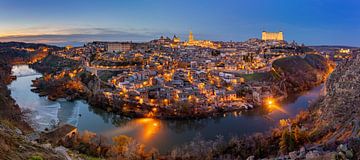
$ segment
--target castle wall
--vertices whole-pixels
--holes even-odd
[[[275,40],[280,41],[284,40],[283,35],[283,33],[281,32],[262,32],[262,40]]]

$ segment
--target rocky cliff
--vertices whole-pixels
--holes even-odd
[[[319,133],[317,140],[322,143],[331,143],[337,141],[342,141],[351,138],[359,137],[360,135],[359,129],[360,111],[360,55],[357,55],[352,59],[339,64],[327,80],[325,86],[324,95],[320,101],[311,108],[312,117],[311,115],[313,125],[312,133]]]
[[[359,125],[360,116],[360,54],[356,54],[352,59],[339,63],[335,69],[326,80],[322,95],[320,99],[309,107],[308,111],[302,113],[302,116],[299,116],[291,121],[291,126],[301,126],[301,128],[307,136],[308,142],[304,143],[302,149],[293,151],[278,158],[290,157],[294,157],[297,159],[350,159],[360,159],[360,123]]]

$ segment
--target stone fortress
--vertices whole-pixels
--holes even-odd
[[[262,34],[262,40],[267,41],[282,41],[284,40],[283,33],[282,31],[278,32],[269,32],[263,31]]]

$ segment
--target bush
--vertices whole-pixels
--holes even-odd
[[[28,159],[31,160],[42,160],[44,159],[40,156],[36,155],[32,156]]]

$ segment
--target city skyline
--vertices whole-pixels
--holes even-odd
[[[139,159],[174,159],[178,160],[227,159],[360,159],[360,9],[360,0],[164,0],[0,0],[0,147],[0,159],[110,159],[134,160]]]
[[[79,45],[83,43],[97,40],[118,41],[148,41],[162,35],[170,37],[176,33],[182,40],[186,39],[189,31],[193,31],[197,38],[218,41],[244,41],[250,38],[261,38],[261,31],[283,31],[285,40],[290,41],[294,40],[307,45],[337,45],[360,46],[360,38],[353,35],[360,35],[360,23],[357,19],[360,15],[359,7],[360,3],[354,0],[350,0],[345,3],[333,0],[324,1],[286,1],[282,0],[268,1],[228,1],[224,3],[220,1],[187,1],[175,2],[161,1],[107,1],[106,3],[98,1],[41,1],[18,1],[0,0],[0,41],[19,41],[44,43],[61,45],[72,44]]]

